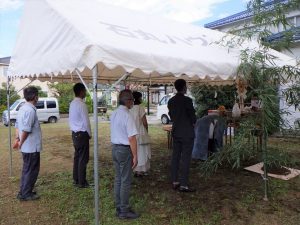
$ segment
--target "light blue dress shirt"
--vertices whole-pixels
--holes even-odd
[[[18,129],[20,138],[23,131],[28,132],[29,134],[27,138],[21,147],[21,152],[25,153],[29,153],[40,152],[42,149],[42,139],[41,130],[36,111],[36,107],[30,103],[26,102],[19,110],[18,113],[15,127]]]

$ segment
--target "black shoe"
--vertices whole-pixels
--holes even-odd
[[[16,197],[17,199],[21,200],[23,198],[20,192],[19,192]]]
[[[15,197],[20,200],[23,199],[23,195],[22,197],[21,192],[18,192],[17,196]],[[36,191],[32,191],[31,194],[33,195],[37,195],[37,192]]]
[[[94,185],[90,185],[86,180],[83,184],[75,183],[76,184],[73,183],[75,187],[82,188],[88,188]]]
[[[119,217],[120,212],[120,208],[117,207],[116,210],[116,214],[115,212],[116,217]]]
[[[179,188],[179,192],[195,192],[196,190],[196,189],[186,186],[180,186]]]
[[[87,183],[83,184],[77,184],[76,187],[81,188],[88,188],[91,186]]]
[[[32,194],[26,197],[22,197],[18,200],[23,201],[30,201],[37,200],[41,197],[40,196],[36,194]]]
[[[175,190],[176,190],[180,187],[180,183],[178,182],[173,182],[172,185],[172,189]]]
[[[118,206],[116,209],[116,215],[115,213],[116,217],[118,217],[121,211],[121,210]],[[131,208],[130,209],[129,207],[129,212],[135,213],[134,212]]]
[[[121,219],[136,219],[140,217],[140,215],[131,210],[127,212],[121,212],[118,214],[118,218]]]
[[[141,173],[134,173],[134,177],[142,178],[143,176],[143,174]]]
[[[93,183],[87,183],[90,187],[94,187],[96,185]]]

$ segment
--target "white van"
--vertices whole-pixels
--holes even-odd
[[[44,98],[40,97],[36,105],[37,111],[37,115],[40,122],[44,122],[55,123],[60,119],[59,109],[58,100],[55,98]],[[14,125],[16,120],[18,111],[20,108],[26,101],[25,99],[19,99],[13,103],[10,108],[10,119],[11,125]],[[8,126],[8,112],[9,111],[5,110],[2,115],[2,121],[5,126]]]
[[[157,119],[161,120],[162,124],[167,124],[171,121],[169,116],[168,113],[167,102],[168,104],[169,99],[173,97],[175,95],[173,94],[169,94],[164,96],[163,96],[158,105],[157,106]]]

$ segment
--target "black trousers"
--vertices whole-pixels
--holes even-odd
[[[173,149],[171,165],[171,176],[172,182],[180,182],[180,185],[184,186],[188,186],[189,169],[190,169],[191,158],[193,147],[194,142],[194,138],[173,137]],[[180,175],[180,179],[178,179],[179,177],[179,173]]]
[[[40,154],[39,152],[31,153],[23,153],[22,151],[23,163],[22,174],[20,188],[20,195],[23,197],[27,197],[31,195],[35,184],[36,183],[40,168]]]
[[[86,170],[89,159],[89,136],[87,132],[72,132],[72,137],[73,143],[75,150],[74,156],[73,173],[73,177],[74,183],[81,185],[83,185],[87,183],[86,178]]]

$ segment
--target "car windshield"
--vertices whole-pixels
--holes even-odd
[[[20,101],[19,100],[15,101],[10,107],[10,110],[12,110],[18,105]]]

